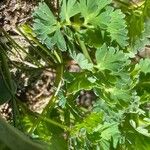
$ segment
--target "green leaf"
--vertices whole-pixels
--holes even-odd
[[[150,59],[148,58],[144,59],[141,59],[138,65],[141,71],[141,72],[146,73],[144,74],[150,73]]]
[[[61,18],[61,21],[67,20],[65,21],[70,22],[70,18],[78,13],[79,13],[78,5],[77,4],[77,0],[68,0],[70,1],[63,0],[63,1],[60,14]]]
[[[57,29],[52,39],[54,44],[55,41],[58,47],[61,51],[66,51],[66,49],[67,49],[65,40],[60,30],[61,29]]]
[[[102,130],[101,133],[101,137],[103,142],[104,140],[110,143],[111,139],[113,139],[113,147],[116,148],[118,143],[120,139],[120,132],[118,128],[118,123],[108,123],[104,124],[101,130]]]
[[[102,29],[107,29],[108,24],[109,25],[111,18],[111,13],[113,12],[113,8],[111,7],[106,7],[106,10],[105,11],[101,13],[97,16],[95,18],[91,18],[89,21],[89,23],[90,23],[96,27],[98,26],[99,27]]]
[[[33,25],[33,29],[35,33],[39,39],[44,45],[45,43],[47,47],[51,49],[55,44],[60,50],[64,51],[68,48],[66,48],[66,43],[62,33],[60,29],[61,28],[60,23],[58,23],[56,19],[52,13],[47,5],[43,2],[44,3],[40,3],[38,7],[36,8],[34,13],[33,14],[33,18],[34,23]]]
[[[131,48],[131,52],[129,53],[133,53],[134,57],[138,52],[138,51],[142,51],[145,47],[145,46],[150,44],[150,30],[149,26],[150,22],[150,18],[149,20],[148,18],[144,24],[144,28],[140,36],[136,37],[135,42],[132,43]]]
[[[65,108],[66,106],[66,104],[67,100],[62,91],[59,91],[58,96],[59,101],[58,104],[60,107]]]
[[[33,12],[33,17],[36,17],[37,19],[41,19],[42,22],[48,25],[52,25],[56,24],[56,20],[53,14],[49,8],[46,4],[47,3],[42,2],[44,3],[39,3],[39,6],[36,8],[34,14]]]
[[[88,60],[82,53],[78,53],[77,56],[74,52],[74,54],[72,54],[73,59],[77,62],[79,66],[83,69],[91,70],[93,68],[93,64],[88,62]]]
[[[84,73],[74,73],[70,74],[73,76],[71,78],[66,75],[66,79],[68,83],[67,84],[67,89],[69,90],[67,90],[69,94],[75,93],[81,90],[90,90],[96,85],[89,80],[87,75],[83,72]],[[70,78],[70,80],[67,79]]]
[[[122,10],[116,10],[112,12],[111,15],[111,19],[109,24],[108,25],[107,31],[108,31],[111,37],[111,41],[115,41],[123,48],[128,45],[127,39],[128,41],[128,35],[127,37],[128,32],[126,28],[127,27],[124,17],[125,19],[125,15],[120,11]]]
[[[93,133],[95,129],[96,127],[97,129],[97,126],[101,123],[103,118],[103,114],[99,112],[100,113],[96,113],[94,112],[92,113],[85,118],[84,119],[82,123],[77,123],[73,129],[71,134],[77,134],[82,128],[86,129],[89,134]]]
[[[80,0],[79,5],[80,10],[81,14],[84,18],[86,23],[92,22],[90,21],[97,16],[98,14],[99,16],[100,11],[106,6],[111,3],[111,0],[95,0],[94,2],[90,0]]]
[[[121,105],[120,101],[121,103],[121,101],[128,102],[131,100],[131,95],[129,90],[117,88],[118,87],[112,87],[107,89],[106,90],[106,91],[109,95],[110,93],[110,102],[120,103]],[[114,101],[111,101],[112,100]]]
[[[96,67],[101,71],[105,70],[109,70],[113,72],[119,72],[126,64],[128,60],[126,55],[122,52],[124,51],[118,51],[116,50],[112,47],[107,48],[106,44],[105,43],[102,47],[97,49],[96,52],[96,59],[97,65]]]
[[[127,26],[124,17],[125,19],[125,15],[118,9],[119,10],[115,10],[113,9],[115,8],[107,6],[111,3],[111,0],[97,0],[93,2],[94,1],[88,0],[82,0],[81,2],[80,0],[79,6],[81,13],[81,14],[84,18],[84,24],[86,25],[90,24],[95,26],[96,27],[100,27],[101,29],[105,29],[109,34],[111,38],[111,41],[115,41],[116,42],[123,48],[128,45],[128,38],[127,34],[128,32],[126,28],[127,28]],[[103,9],[104,9],[104,11],[100,11]]]

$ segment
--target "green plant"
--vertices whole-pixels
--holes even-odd
[[[42,47],[42,58],[44,49],[47,57],[50,61],[50,67],[56,68],[57,74],[55,84],[56,89],[49,102],[40,115],[29,111],[24,105],[20,104],[25,115],[22,120],[26,129],[31,135],[35,134],[50,145],[49,149],[84,149],[91,150],[100,149],[104,150],[115,149],[130,150],[134,149],[141,150],[146,150],[150,149],[150,134],[149,129],[150,125],[149,114],[149,108],[147,109],[150,97],[150,83],[149,79],[150,71],[150,58],[141,58],[138,63],[132,61],[136,54],[150,42],[149,39],[150,34],[149,27],[149,13],[148,9],[150,4],[148,0],[138,6],[132,5],[128,8],[129,3],[118,1],[116,0],[115,4],[119,4],[119,8],[114,7],[111,0],[60,0],[61,9],[54,15],[49,8],[44,2],[40,3],[33,14],[33,27],[26,25],[22,26],[20,31],[23,35]],[[90,111],[77,105],[76,100],[81,90],[92,90],[95,94],[95,101]],[[80,72],[69,72],[65,65],[73,58],[79,66],[81,70]],[[135,18],[137,11],[138,16],[141,20],[141,28],[136,28],[136,32],[132,29],[137,22]]]

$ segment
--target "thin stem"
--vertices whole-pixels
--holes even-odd
[[[31,46],[34,51],[39,55],[40,55],[41,58],[47,61],[50,65],[55,65],[51,62],[50,62],[49,58],[48,60],[46,56],[45,58],[45,56],[39,49],[35,48],[35,47],[32,43],[28,38],[27,36],[29,35],[25,35],[17,26],[17,29],[19,32],[26,40]]]
[[[42,115],[35,112],[33,112],[27,108],[24,104],[21,103],[19,99],[17,99],[20,105],[22,110],[23,110],[24,113],[26,113],[31,116],[37,117],[44,121],[59,127],[65,130],[70,131],[70,128],[55,121],[51,119],[47,118],[44,116],[42,116]]]
[[[78,34],[77,37],[78,41],[83,53],[88,60],[89,60],[89,62],[93,64],[93,63],[87,49],[84,43],[85,42],[81,40]]]
[[[37,117],[41,118],[42,120],[54,125],[59,127],[65,130],[70,131],[70,128],[57,122],[45,117],[46,116],[39,115],[38,113]]]
[[[57,100],[57,95],[60,89],[62,84],[63,70],[63,65],[60,64],[60,66],[58,66],[59,70],[60,71],[56,73],[58,74],[56,81],[57,88],[55,92],[50,99],[49,102],[44,109],[41,114],[41,116],[46,116],[48,112],[50,113],[52,109],[55,104],[56,98]],[[35,122],[33,125],[33,126],[29,132],[31,135],[33,133],[40,123],[42,119],[40,116]]]
[[[54,50],[54,54],[57,59],[59,63],[61,63],[61,59],[59,55],[56,50]]]
[[[32,56],[23,48],[18,44],[14,41],[16,40],[14,40],[9,36],[5,30],[0,28],[0,29],[6,37],[14,47],[16,46],[17,47],[21,50],[26,54],[27,54],[31,61],[32,60],[33,61],[34,59],[34,62],[38,65],[36,66],[41,66],[39,67],[44,66],[40,63]]]
[[[30,34],[26,32],[27,29],[32,31],[31,27],[27,25],[22,26],[24,27],[16,28],[18,29],[20,33],[24,34],[24,35],[27,39],[26,35],[27,36],[38,46],[49,56],[53,59],[54,62],[56,62],[55,58],[54,57],[50,52],[51,51],[46,48],[35,38],[34,37],[30,32]]]
[[[12,97],[11,101],[13,112],[13,122],[15,127],[16,125],[16,119],[17,121],[16,116],[16,115],[18,111],[17,112],[17,107],[16,102],[14,96],[13,87],[14,89],[13,85],[10,72],[9,69],[8,63],[6,58],[5,55],[3,48],[0,46],[1,50],[0,54],[1,62],[2,65],[0,67],[0,71],[6,86]]]

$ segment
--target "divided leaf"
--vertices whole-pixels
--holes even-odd
[[[81,14],[84,18],[86,23],[89,23],[91,19],[95,18],[98,14],[99,16],[100,11],[106,6],[111,3],[111,0],[95,0],[94,2],[90,0],[80,0],[79,5],[79,7]]]
[[[39,4],[38,8],[36,8],[34,13],[33,14],[34,20],[33,29],[35,33],[41,42],[47,46],[48,48],[52,48],[54,45],[58,45],[56,46],[63,51],[67,50],[65,40],[61,31],[60,28],[61,27],[47,5],[44,2]]]
[[[77,132],[78,132],[82,129],[86,129],[88,133],[90,133],[94,132],[94,129],[97,128],[98,125],[102,123],[103,115],[103,114],[99,112],[99,113],[94,112],[92,113],[86,117],[82,123],[77,123],[74,128],[74,130],[72,130],[72,134],[77,134]]]
[[[37,19],[41,19],[41,22],[45,23],[47,25],[52,25],[56,24],[56,20],[53,14],[49,8],[46,4],[47,3],[39,3],[39,6],[36,8],[34,14],[33,12],[33,17],[36,17]]]
[[[81,53],[77,54],[78,55],[74,54],[72,55],[74,56],[72,56],[75,61],[77,62],[79,66],[83,69],[91,70],[93,68],[93,64],[88,62],[88,59]]]
[[[90,19],[89,22],[90,23],[94,25],[96,28],[97,26],[100,27],[102,29],[107,29],[108,24],[109,25],[111,18],[111,13],[113,12],[113,8],[111,7],[106,7],[105,11],[104,11],[97,16],[93,18]]]
[[[78,13],[79,13],[78,5],[77,4],[77,0],[68,0],[70,1],[63,0],[63,1],[60,14],[61,18],[62,21],[67,20],[65,21],[70,22],[70,18]]]
[[[116,87],[111,87],[113,88],[107,89],[108,94],[110,94],[110,101],[114,103],[115,102],[119,104],[122,104],[119,102],[126,102],[126,103],[130,101],[131,99],[130,91],[125,89],[121,89]]]
[[[79,6],[81,13],[81,14],[84,18],[84,24],[86,25],[90,24],[95,26],[96,27],[101,27],[99,28],[104,29],[108,32],[112,42],[114,41],[116,42],[123,48],[128,45],[128,38],[127,34],[128,32],[126,23],[124,17],[125,19],[125,15],[120,11],[122,10],[114,10],[114,8],[109,6],[108,6],[111,2],[111,0],[98,0],[93,3],[93,1],[89,0],[82,0],[81,2],[80,0]],[[105,9],[102,11],[103,7]]]
[[[131,49],[131,53],[135,54],[133,55],[137,54],[138,51],[142,51],[145,46],[150,44],[150,26],[149,28],[150,23],[150,19],[148,19],[145,23],[144,27],[144,31],[142,32],[140,37],[137,37],[136,41],[133,43],[132,42]]]
[[[54,44],[55,42],[56,44],[61,51],[65,51],[67,49],[65,40],[60,30],[61,29],[57,29],[52,39]]]
[[[68,88],[67,92],[70,94],[74,93],[73,94],[81,90],[90,90],[95,86],[94,81],[89,79],[87,75],[87,74],[80,72],[82,73],[72,73],[66,74],[67,90]]]
[[[139,65],[141,72],[146,73],[144,74],[150,73],[150,59],[148,58],[144,59],[141,59],[139,63]]]
[[[110,34],[111,38],[112,41],[116,41],[120,46],[124,48],[124,47],[128,45],[128,41],[127,43],[128,38],[127,34],[128,32],[126,28],[127,26],[125,22],[125,15],[120,11],[122,10],[116,10],[112,12],[111,15],[111,20],[108,26],[107,30]]]
[[[124,56],[126,55],[122,52],[124,51],[116,51],[113,47],[107,48],[106,44],[105,43],[102,47],[97,49],[96,53],[96,57],[97,65],[96,67],[101,71],[105,70],[109,70],[113,72],[118,72],[122,69],[123,69],[125,65],[126,65],[128,61],[127,56]]]

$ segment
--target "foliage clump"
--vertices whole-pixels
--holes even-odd
[[[149,132],[150,119],[149,108],[147,109],[150,98],[150,83],[149,79],[150,73],[150,59],[143,57],[137,63],[134,60],[136,56],[144,47],[150,43],[149,18],[150,1],[146,0],[141,3],[137,3],[136,5],[125,2],[106,0],[59,0],[59,10],[54,15],[46,3],[41,2],[33,14],[33,22],[32,27],[26,25],[22,26],[23,32],[34,41],[37,40],[48,54],[48,58],[51,62],[52,66],[55,67],[57,73],[55,87],[55,91],[51,99],[41,114],[36,114],[37,120],[31,119],[27,114],[27,118],[23,117],[25,128],[29,127],[33,123],[30,133],[34,133],[49,144],[51,149],[75,149],[87,150],[96,149],[109,150],[113,149],[120,150],[133,149],[142,150],[146,150],[150,149],[150,130]],[[76,100],[79,94],[83,90],[91,91],[95,94],[93,104],[89,109],[77,105]],[[80,68],[80,72],[69,72],[66,67],[69,60],[74,60]],[[141,19],[140,27],[134,32],[133,26],[138,22],[134,17]],[[65,134],[63,138],[62,134]]]

